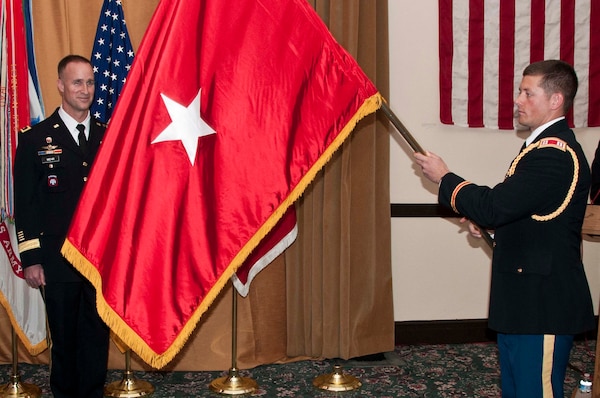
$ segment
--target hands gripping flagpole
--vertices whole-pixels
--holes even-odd
[[[384,100],[382,103],[381,109],[389,120],[407,143],[409,144],[413,151],[426,155],[428,154],[421,146],[393,112]],[[475,225],[481,232],[483,238],[489,247],[493,249],[494,245],[494,240],[492,236],[483,228],[475,224]]]

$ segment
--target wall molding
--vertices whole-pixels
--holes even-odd
[[[411,217],[460,217],[460,216],[444,206],[437,204],[427,204],[423,203],[413,204],[406,204],[392,203],[390,206],[391,216],[392,218]]]

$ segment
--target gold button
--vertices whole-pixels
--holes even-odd
[[[522,268],[518,268],[517,271],[518,273],[522,273],[523,271],[523,269]]]
[[[82,164],[85,168],[86,167],[88,166],[88,163],[84,161]]]
[[[88,177],[84,177],[83,180],[85,183],[88,179]]]
[[[49,164],[49,168],[51,169],[55,166],[53,164]]]

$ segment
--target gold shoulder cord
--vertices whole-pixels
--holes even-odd
[[[574,150],[561,140],[557,138],[551,138],[540,141],[528,146],[514,159],[506,175],[507,178],[513,175],[519,161],[528,153],[534,149],[540,148],[540,147],[540,143],[544,142],[548,142],[548,140],[556,140],[564,144],[564,149],[557,146],[550,146],[561,150],[570,152],[574,165],[574,172],[573,179],[570,186],[564,201],[554,212],[544,216],[537,215],[535,214],[530,217],[537,221],[548,221],[560,215],[566,208],[572,198],[578,180],[579,166],[579,162]],[[545,144],[542,148],[548,147]]]

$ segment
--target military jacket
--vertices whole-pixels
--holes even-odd
[[[473,184],[452,173],[446,174],[440,183],[439,202],[483,227],[494,230],[495,245],[493,251],[491,288],[489,310],[489,327],[501,333],[536,334],[576,334],[595,328],[592,300],[581,257],[581,231],[590,185],[590,170],[582,149],[564,119],[548,127],[530,146],[522,150],[511,165],[504,181],[492,188]]]
[[[43,265],[47,280],[72,280],[73,270],[60,254],[60,249],[65,238],[81,193],[88,178],[89,172],[107,126],[95,120],[91,121],[86,155],[80,149],[60,117],[57,109],[51,116],[30,128],[26,128],[19,134],[14,166],[14,183],[15,217],[19,251],[24,268],[37,263]]]

